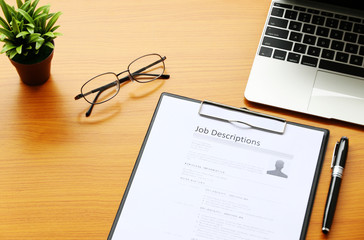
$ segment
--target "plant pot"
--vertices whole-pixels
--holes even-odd
[[[34,86],[43,84],[49,79],[50,75],[51,65],[51,61],[53,57],[54,50],[52,50],[48,56],[47,56],[42,60],[38,62],[34,63],[27,63],[18,61],[14,59],[10,59],[11,63],[13,64],[17,71],[23,83],[27,85]]]

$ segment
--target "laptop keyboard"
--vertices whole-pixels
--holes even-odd
[[[259,50],[259,55],[289,62],[308,66],[352,75],[360,77],[364,77],[364,19],[351,17],[326,11],[279,3],[275,2],[270,13],[268,24],[265,30],[261,46]]]

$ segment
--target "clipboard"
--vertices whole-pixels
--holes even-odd
[[[169,93],[162,93],[156,108],[109,234],[107,240],[119,240],[123,239],[134,240],[145,239],[172,240],[249,239],[253,240],[264,239],[305,239],[329,135],[329,130],[287,121],[280,118],[208,101],[201,101]]]

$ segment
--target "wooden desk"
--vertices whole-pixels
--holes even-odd
[[[106,239],[160,93],[165,91],[200,99],[207,99],[236,106],[242,106],[302,123],[330,129],[331,135],[311,218],[307,239],[364,239],[364,233],[364,128],[337,121],[331,121],[247,102],[243,97],[245,87],[269,6],[270,0],[242,1],[175,0],[93,1],[80,0],[72,1],[41,0],[40,5],[51,4],[51,11],[63,11],[60,21],[63,36],[56,39],[51,79],[41,87],[28,87],[21,83],[15,70],[5,55],[0,55],[0,81],[2,102],[0,121],[0,240],[26,239],[79,240]],[[128,63],[136,57],[154,52],[167,56],[166,68],[171,77],[168,81],[143,84],[131,83],[123,86],[118,96],[110,102],[95,108],[90,119],[83,116],[89,106],[84,100],[72,100],[84,82],[98,73],[125,70]],[[331,155],[334,144],[343,134],[350,138],[350,151],[332,231],[327,237],[321,233],[322,216],[329,184]]]

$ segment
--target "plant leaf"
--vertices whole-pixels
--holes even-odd
[[[30,23],[34,25],[35,25],[35,23],[31,16],[25,11],[22,9],[18,9],[18,12]]]
[[[39,19],[47,16],[47,14],[43,13],[41,14],[40,14],[34,18],[34,21],[37,21]]]
[[[13,49],[7,52],[10,59],[14,58],[15,56],[16,54],[17,56],[17,53],[16,49]]]
[[[63,34],[58,32],[54,32],[54,36],[56,37],[64,35]]]
[[[31,1],[25,1],[25,3],[21,6],[22,7],[17,10],[21,9],[27,12],[28,12],[30,7]]]
[[[31,28],[35,28],[35,25],[33,24],[27,23],[29,24],[24,24],[27,26]]]
[[[63,12],[58,12],[56,13],[55,13],[51,19],[49,21],[46,27],[45,32],[49,32],[49,31],[53,26],[58,19],[59,17],[62,13]]]
[[[40,34],[38,33],[32,33],[29,38],[29,39],[28,43],[32,43],[37,41],[38,39],[39,37],[40,39]]]
[[[54,38],[55,36],[56,35],[52,32],[48,32],[44,34],[42,35],[44,36],[48,36],[46,37]]]
[[[59,25],[58,25],[54,27],[49,31],[54,32],[56,30],[61,26]]]
[[[17,47],[16,50],[18,54],[21,54],[22,52],[22,45],[21,45]]]
[[[11,31],[15,34],[13,35],[16,35],[20,32],[18,23],[14,16],[13,16],[12,20],[12,24],[13,30]]]
[[[50,47],[48,48],[54,49],[54,45],[50,42],[47,42],[43,45]]]
[[[8,7],[9,13],[11,17],[14,16],[17,18],[18,13],[17,12],[14,7],[15,6],[10,7],[9,5]]]
[[[42,37],[41,40],[36,41],[36,45],[35,49],[38,50],[39,50],[42,45],[43,45],[44,41],[44,40]]]
[[[30,27],[27,27],[27,31],[31,34],[34,34],[34,28]]]
[[[2,28],[8,29],[6,30],[11,30],[11,29],[8,23],[1,17],[0,18],[0,25],[4,27]]]
[[[36,7],[39,2],[39,0],[35,0],[31,5],[33,8],[37,8]]]
[[[26,36],[30,34],[30,33],[26,31],[21,31],[23,32],[18,33],[16,37],[17,38],[22,37],[24,40],[25,36]]]
[[[4,45],[0,53],[4,53],[15,48],[16,48],[16,46],[12,44],[7,43],[5,44]]]
[[[11,31],[4,29],[0,28],[0,33],[4,34],[6,37],[12,40],[15,40],[14,35]]]
[[[41,7],[40,7],[34,12],[34,16],[35,16],[42,12],[46,14],[48,14],[48,13],[50,9],[50,5],[46,5]]]
[[[5,17],[8,22],[9,23],[10,23],[12,18],[10,13],[9,10],[10,6],[9,8],[8,4],[6,4],[4,0],[0,0],[0,5],[3,11]]]
[[[17,5],[19,9],[23,4],[24,3],[20,0],[17,0]]]

